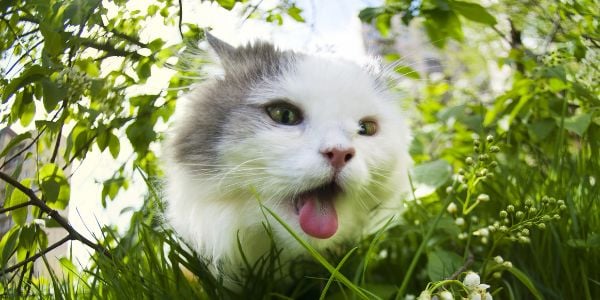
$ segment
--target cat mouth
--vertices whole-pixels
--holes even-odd
[[[300,226],[305,233],[315,238],[324,239],[330,238],[337,232],[338,222],[337,213],[335,209],[334,202],[343,191],[341,187],[334,181],[332,181],[323,185],[303,192],[296,196],[293,201],[296,214],[297,213]]]

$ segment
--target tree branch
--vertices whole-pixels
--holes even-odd
[[[34,145],[43,133],[47,127],[44,127],[28,145],[26,146],[8,159],[4,161],[2,165],[0,165],[0,170],[2,169],[9,163],[18,157],[29,149]]]
[[[101,23],[99,25],[105,30],[120,38],[138,46],[142,48],[148,48],[148,45],[142,42],[135,38],[118,31],[113,28],[114,29],[109,29],[105,24]]]
[[[141,59],[143,55],[141,55],[136,52],[127,51],[122,49],[118,49],[109,43],[101,44],[95,41],[88,39],[81,39],[81,43],[82,45],[106,52],[112,56],[118,56],[125,57],[130,56],[136,59]]]
[[[2,214],[11,211],[21,208],[31,205],[35,204],[34,203],[33,201],[28,201],[26,202],[12,206],[5,208],[0,209],[0,214]]]
[[[12,266],[5,269],[1,269],[0,272],[0,276],[10,273],[28,264],[29,263],[34,261],[53,250],[68,241],[74,239],[74,237],[73,237],[69,234],[64,238],[57,242],[44,249],[32,256]]]
[[[457,279],[460,275],[461,274],[467,270],[474,262],[474,258],[473,254],[469,252],[466,262],[455,272],[449,277],[448,276],[447,280],[453,280]]]
[[[41,210],[48,215],[58,223],[68,232],[71,238],[79,241],[98,252],[110,258],[112,257],[108,250],[104,248],[100,245],[96,244],[83,236],[70,225],[68,221],[61,216],[57,211],[51,208],[34,193],[31,189],[24,186],[22,184],[5,173],[0,171],[0,179],[4,180],[4,181],[18,189],[29,197],[32,203],[32,205],[37,206]]]

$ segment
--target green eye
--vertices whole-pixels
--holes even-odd
[[[293,125],[297,125],[302,122],[302,115],[299,109],[290,104],[284,103],[276,103],[270,105],[266,107],[266,110],[271,119],[279,124],[292,126]]]
[[[371,136],[373,135],[377,132],[378,128],[377,124],[375,121],[371,120],[361,120],[359,123],[360,130],[359,128],[358,134],[367,136]]]

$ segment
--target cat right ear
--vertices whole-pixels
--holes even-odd
[[[211,48],[215,51],[219,58],[223,61],[229,60],[233,57],[236,50],[233,46],[219,39],[211,34],[207,31],[205,31],[205,37]]]

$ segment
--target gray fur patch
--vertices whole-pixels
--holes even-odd
[[[175,161],[194,170],[194,165],[203,170],[214,169],[219,163],[218,144],[223,141],[234,141],[242,137],[251,137],[257,126],[261,126],[260,120],[265,116],[264,108],[251,105],[245,102],[249,91],[255,86],[265,81],[273,78],[291,69],[296,55],[290,51],[280,51],[270,44],[265,42],[258,42],[235,48],[207,33],[207,40],[218,56],[225,71],[225,77],[221,79],[212,79],[200,85],[188,95],[190,101],[187,106],[180,108],[186,111],[175,130],[169,146],[173,154]]]

